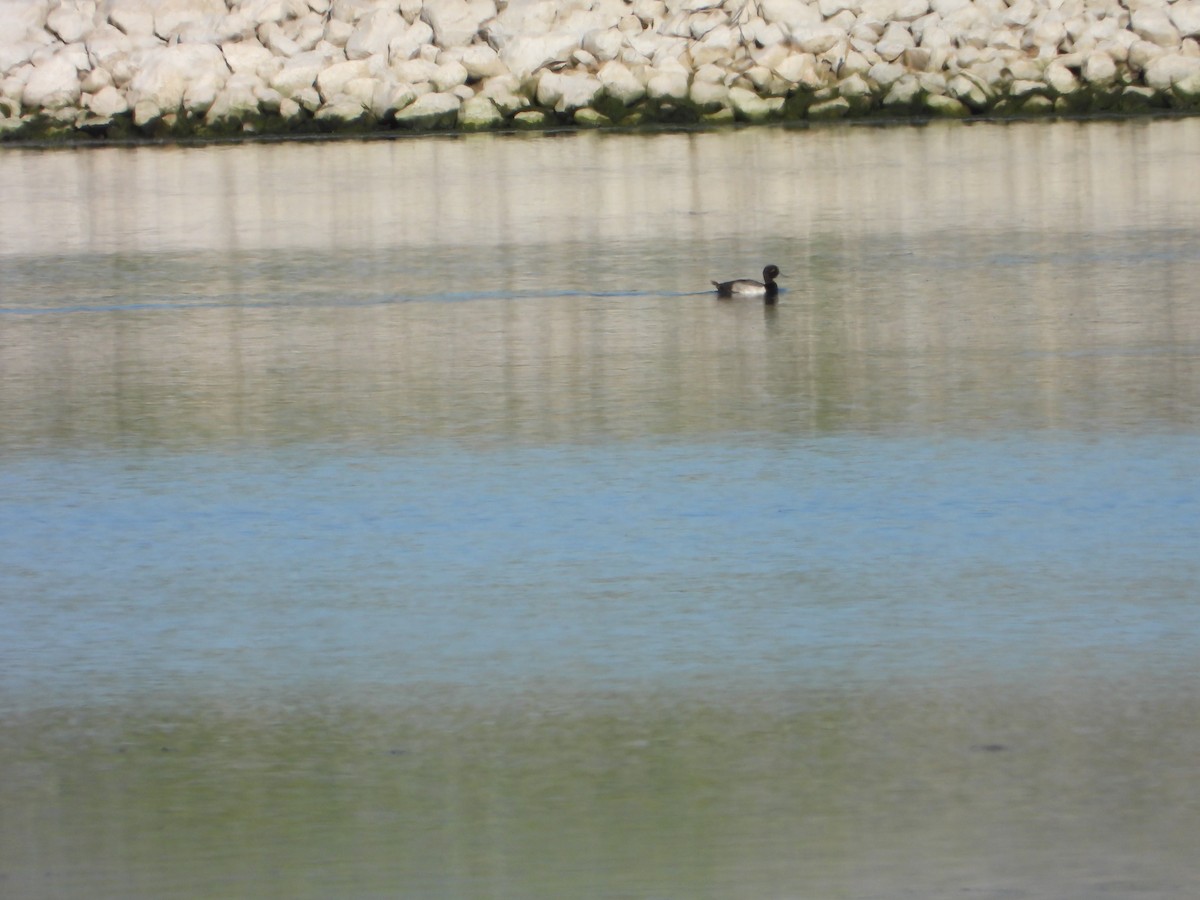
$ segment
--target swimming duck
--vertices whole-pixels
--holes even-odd
[[[778,267],[774,265],[767,265],[763,271],[763,282],[746,279],[741,279],[720,283],[715,281],[711,282],[715,287],[718,297],[724,298],[743,297],[763,297],[766,303],[771,304],[775,302],[778,294],[778,287],[774,279],[781,274]]]

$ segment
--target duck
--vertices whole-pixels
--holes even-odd
[[[741,279],[725,282],[711,282],[716,289],[717,296],[721,298],[746,297],[762,297],[767,304],[775,303],[779,290],[775,280],[781,274],[779,268],[772,264],[766,266],[763,270],[763,282],[747,279]]]

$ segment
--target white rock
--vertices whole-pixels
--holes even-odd
[[[515,77],[505,74],[487,79],[481,86],[477,96],[484,96],[491,100],[505,115],[510,115],[525,109],[530,105],[530,101],[520,90],[520,84]]]
[[[135,125],[142,127],[159,119],[164,115],[163,110],[151,101],[147,100],[143,100],[134,104],[132,112],[132,117]]]
[[[971,0],[930,0],[930,10],[943,19],[955,12],[967,7],[971,2]]]
[[[436,92],[451,92],[454,88],[464,84],[468,81],[469,75],[468,70],[460,62],[452,61],[438,66],[430,80]]]
[[[104,22],[94,28],[87,37],[85,43],[89,61],[92,67],[106,66],[115,57],[129,54],[133,49],[132,43],[128,37],[116,27],[108,23]]]
[[[1131,16],[1130,27],[1141,38],[1164,47],[1174,48],[1179,46],[1181,39],[1180,33],[1164,9],[1157,7],[1143,7],[1134,11]]]
[[[298,90],[290,97],[284,97],[284,102],[290,99],[297,103],[305,110],[309,112],[315,112],[321,105],[321,99],[319,93],[314,86]]]
[[[921,91],[920,83],[916,77],[907,73],[892,85],[882,102],[885,107],[898,106],[907,106],[912,104]]]
[[[113,3],[108,9],[107,18],[109,22],[131,38],[138,36],[147,37],[154,35],[154,10],[148,0],[123,0],[119,3]]]
[[[373,55],[387,56],[392,41],[404,37],[408,31],[408,25],[398,12],[391,9],[376,9],[361,17],[356,24],[345,45],[345,53],[349,60],[364,59]]]
[[[891,24],[876,44],[875,51],[881,59],[890,62],[894,61],[910,48],[914,47],[915,43],[911,33],[908,29],[896,24]]]
[[[627,35],[627,46],[622,52],[622,60],[628,53],[633,52],[641,56],[644,61],[650,60],[661,45],[662,38],[651,32],[647,31],[636,35]],[[702,42],[697,46],[704,46],[706,42]]]
[[[1036,9],[1032,0],[1015,0],[1001,15],[1000,20],[1002,24],[1024,27],[1033,21]]]
[[[344,93],[346,84],[353,79],[367,76],[370,70],[367,61],[362,59],[357,59],[333,63],[322,69],[316,76],[316,85],[322,97],[326,103],[330,103],[335,97]]]
[[[227,65],[234,74],[259,74],[269,71],[276,57],[265,47],[256,40],[226,42],[220,46]]]
[[[493,19],[485,21],[481,28],[481,33],[488,43],[502,52],[509,42],[521,36],[528,37],[538,37],[548,34],[557,17],[558,5],[554,0],[523,0],[523,2],[509,3]]]
[[[743,73],[743,77],[751,83],[756,92],[761,95],[765,93],[771,83],[773,78],[777,77],[770,69],[764,66],[754,66]]]
[[[553,106],[557,112],[571,112],[577,109],[591,106],[603,88],[601,81],[593,76],[581,74],[560,74],[545,72],[538,81],[537,100],[540,106]]]
[[[259,26],[256,31],[258,41],[275,55],[282,57],[293,57],[303,52],[298,43],[279,23],[268,22]]]
[[[693,39],[701,39],[719,25],[725,24],[728,17],[724,11],[712,11],[695,13],[688,17],[688,31]],[[782,30],[780,28],[778,40],[782,40],[783,36]]]
[[[212,71],[206,71],[189,81],[182,99],[182,106],[191,113],[198,114],[206,113],[213,104],[226,82],[226,73],[218,74]]]
[[[1178,0],[1168,8],[1168,14],[1171,22],[1183,37],[1195,37],[1200,36],[1200,3],[1195,0]]]
[[[868,60],[865,54],[852,46],[840,45],[826,52],[830,56],[843,54],[839,68],[839,75],[843,77],[847,74],[852,72],[865,73],[873,63],[879,61],[879,55],[872,53],[872,59]]]
[[[634,15],[621,15],[616,26],[622,34],[631,35],[635,35],[643,32],[643,27],[640,19]]]
[[[694,43],[687,52],[693,68],[716,65],[730,69],[733,65],[733,55],[732,50],[727,50],[704,43]],[[626,47],[618,58],[630,65],[635,65],[639,62],[649,62],[645,57],[635,51]]]
[[[239,13],[252,23],[255,27],[268,22],[281,22],[308,12],[307,4],[285,0],[244,0],[244,2],[235,2],[232,9]]]
[[[1180,80],[1173,85],[1173,90],[1175,94],[1185,101],[1191,103],[1195,103],[1200,97],[1200,73],[1197,73]]]
[[[821,12],[815,4],[811,5],[803,0],[760,0],[758,5],[764,22],[778,24],[794,34],[796,30],[820,24],[822,20]]]
[[[820,86],[823,81],[818,72],[815,55],[808,53],[792,53],[773,69],[779,77],[792,84],[800,84],[814,89]]]
[[[976,110],[984,108],[987,104],[989,99],[988,94],[977,80],[964,73],[960,73],[947,80],[947,93],[971,109]]]
[[[391,69],[398,80],[414,84],[431,81],[437,71],[437,64],[428,60],[418,58],[392,64]]]
[[[803,52],[819,55],[831,49],[847,39],[847,32],[837,26],[825,24],[793,29],[792,34],[793,43]]]
[[[1008,95],[1013,98],[1018,99],[1022,99],[1032,94],[1041,94],[1045,92],[1047,86],[1040,82],[1029,80],[1014,80],[1008,87]]]
[[[582,48],[593,54],[600,61],[607,61],[616,59],[623,48],[625,39],[623,34],[617,28],[607,28],[605,29],[593,29],[585,34],[581,42]]]
[[[105,87],[114,85],[114,80],[110,72],[106,69],[97,67],[81,74],[81,91],[86,94],[95,94]]]
[[[845,118],[851,111],[851,104],[849,100],[843,97],[836,97],[831,99],[818,102],[809,107],[806,114],[809,119],[816,121],[831,121]]]
[[[323,30],[322,39],[331,45],[343,49],[354,32],[355,24],[332,18],[327,21]]]
[[[660,21],[665,17],[667,9],[666,4],[658,0],[635,0],[632,4],[632,12],[648,25]]]
[[[790,37],[790,31],[786,31],[782,26],[776,23],[767,23],[760,20],[761,24],[755,31],[753,41],[763,48],[771,48],[784,45]]]
[[[1075,75],[1070,69],[1058,62],[1052,62],[1046,68],[1043,76],[1046,83],[1055,94],[1062,96],[1068,95],[1078,90],[1079,85]]]
[[[885,23],[893,20],[896,10],[898,0],[863,0],[859,5],[860,21],[864,23],[871,22]]]
[[[287,60],[279,71],[270,78],[269,85],[284,97],[295,97],[300,91],[313,88],[317,77],[329,61],[328,54],[315,50],[302,53]]]
[[[216,43],[249,37],[255,32],[256,22],[239,10],[235,9],[218,20],[213,28],[207,32]],[[311,16],[315,22],[316,18],[306,7],[303,7],[305,16]],[[192,40],[194,36],[181,36],[179,40]],[[289,22],[289,27],[297,27],[297,22]],[[196,36],[204,32],[197,29]]]
[[[506,68],[495,50],[486,44],[473,44],[466,48],[460,58],[460,62],[467,72],[469,80],[479,80],[506,73]]]
[[[689,80],[687,74],[675,71],[653,71],[646,83],[646,94],[654,100],[683,100],[687,98],[689,93]]]
[[[42,43],[54,39],[43,31],[47,20],[47,2],[8,2],[0,2],[0,44],[15,43],[34,34],[41,32],[45,39],[38,43]]]
[[[34,109],[56,110],[74,105],[80,99],[81,91],[79,73],[75,66],[66,58],[59,56],[53,56],[34,67],[21,92],[21,102],[24,107]]]
[[[690,42],[681,38],[665,37],[660,39],[659,43],[650,58],[653,65],[659,68],[669,64],[679,63]]]
[[[102,88],[90,97],[87,103],[87,108],[95,115],[101,118],[108,118],[128,112],[129,107],[123,94],[111,85]]]
[[[587,70],[592,70],[599,65],[600,60],[583,49],[577,49],[571,56],[571,68],[587,68]]]
[[[645,87],[623,63],[614,60],[607,62],[601,66],[597,73],[597,78],[601,83],[605,93],[625,106],[629,106],[643,98],[647,92]]]
[[[408,127],[429,129],[452,124],[456,121],[458,111],[462,104],[461,100],[453,95],[433,92],[420,96],[413,103],[396,113],[395,120],[398,124]]]
[[[366,113],[365,107],[359,102],[350,98],[340,97],[334,101],[326,104],[319,108],[314,117],[318,121],[327,122],[335,125],[352,123],[362,120]]]
[[[996,94],[1010,81],[1014,78],[1003,57],[996,56],[978,61],[968,68],[963,70],[963,74],[973,79],[990,97]]]
[[[284,27],[289,29],[294,41],[300,46],[302,52],[313,49],[325,38],[326,22],[322,17],[309,13],[305,17],[287,22]]]
[[[375,90],[378,84],[374,77],[366,76],[350,79],[343,87],[340,97],[352,100],[366,109],[370,108],[373,102]]]
[[[818,9],[823,17],[827,19],[831,18],[844,11],[848,11],[856,15],[861,11],[861,7],[860,0],[817,0]]]
[[[1104,85],[1111,83],[1116,78],[1117,72],[1116,65],[1113,59],[1108,53],[1097,51],[1087,55],[1081,73],[1083,80],[1091,84]]]
[[[565,61],[578,46],[578,42],[574,37],[564,34],[549,34],[544,36],[534,37],[517,36],[500,49],[499,54],[509,71],[522,81],[526,80],[537,70],[550,62]]]
[[[82,41],[92,28],[95,11],[95,0],[66,0],[50,10],[46,18],[46,28],[67,44]]]
[[[414,58],[424,47],[431,46],[434,37],[432,28],[426,22],[418,20],[413,23],[402,33],[393,38],[389,45],[389,58],[393,63]]]
[[[264,111],[277,112],[287,103],[295,103],[289,98],[283,98],[281,94],[273,89],[257,83],[252,88],[253,96],[258,100],[260,109]],[[249,76],[236,76],[240,78]],[[228,81],[225,88],[228,89]]]
[[[525,110],[513,115],[512,122],[515,127],[525,129],[531,129],[544,127],[547,122],[547,114],[540,110]]]
[[[31,40],[20,40],[10,43],[0,39],[0,73],[11,73],[30,62],[33,55],[42,45]]]
[[[930,11],[929,0],[898,0],[892,18],[897,21],[911,22],[924,16]]]
[[[374,0],[332,0],[329,9],[329,19],[351,24],[355,23],[364,16],[375,10],[380,5]]]
[[[730,87],[729,92],[729,102],[737,116],[748,121],[760,121],[769,117],[772,108],[765,100],[752,91],[741,87]]]
[[[692,103],[703,112],[715,112],[729,105],[729,88],[722,83],[695,81],[691,84],[689,96]]]
[[[689,14],[681,11],[670,14],[666,20],[655,30],[658,35],[688,38],[692,37],[689,26]]]
[[[698,45],[692,45],[691,50],[694,54],[696,46],[704,47],[728,53],[744,44],[741,31],[726,25],[721,25],[708,33]]]
[[[53,57],[60,57],[68,61],[78,70],[82,71],[88,69],[90,64],[84,43],[62,44],[58,42],[53,42],[36,50],[30,58],[30,62],[36,66],[48,61]]]
[[[399,10],[401,14],[410,25],[417,20],[423,7],[423,0],[399,0]]]
[[[893,62],[881,62],[875,64],[868,70],[867,77],[877,84],[882,88],[889,88],[907,73],[904,66]]]
[[[221,27],[228,11],[223,0],[157,0],[153,7],[154,13],[154,32],[164,40],[175,39],[201,43],[222,32]]]
[[[1159,91],[1169,90],[1174,84],[1200,72],[1200,58],[1187,56],[1179,54],[1166,54],[1150,62],[1145,69],[1144,80],[1148,86]]]
[[[1095,50],[1107,53],[1117,64],[1123,64],[1127,62],[1130,48],[1134,43],[1138,43],[1139,39],[1130,31],[1120,31],[1113,39],[1099,42]]]
[[[457,114],[457,120],[459,127],[469,131],[484,130],[496,127],[504,122],[504,115],[490,98],[480,96],[474,96],[468,100],[464,101]]]
[[[416,100],[417,96],[411,85],[386,79],[376,82],[369,107],[373,115],[380,120],[390,119],[395,112],[406,107]]]
[[[436,43],[441,47],[464,46],[472,42],[478,33],[483,22],[496,16],[497,12],[495,4],[492,0],[438,0],[423,5],[420,17],[432,27]]]
[[[258,97],[254,92],[259,80],[250,73],[234,73],[226,81],[203,117],[211,126],[221,121],[242,119],[245,115],[258,114]]]
[[[1156,44],[1142,40],[1137,40],[1130,47],[1128,57],[1128,64],[1138,71],[1144,71],[1151,62],[1167,53],[1165,49]]]
[[[772,69],[786,59],[789,54],[789,48],[782,44],[775,44],[763,48],[753,47],[750,51],[750,57],[756,66]]]
[[[554,30],[560,30],[574,37],[576,41],[581,42],[586,34],[598,28],[607,28],[614,24],[616,16],[606,16],[600,8],[586,9],[587,3],[581,4],[564,4],[566,11],[565,16],[561,11],[558,18],[554,23]]]
[[[293,98],[281,98],[278,110],[279,116],[285,120],[294,120],[300,117],[302,109],[301,105]]]
[[[929,94],[945,94],[947,82],[945,75],[940,72],[929,72],[919,74],[917,77],[922,91]]]
[[[936,116],[948,118],[961,118],[969,116],[970,112],[966,106],[959,100],[948,96],[936,94],[930,94],[924,98],[924,105],[929,112]]]
[[[142,52],[139,58],[140,66],[128,87],[128,97],[134,105],[136,115],[140,106],[143,115],[147,115],[149,106],[155,107],[159,113],[148,113],[151,119],[176,110],[183,104],[184,95],[191,83],[203,81],[207,86],[209,75],[218,88],[228,76],[229,70],[219,47],[211,44],[172,44]]]
[[[1041,80],[1047,64],[1023,56],[1007,59],[1004,64],[1007,68],[1013,80]]]
[[[871,88],[862,75],[855,73],[840,81],[836,87],[840,96],[851,99],[867,96],[871,93]]]

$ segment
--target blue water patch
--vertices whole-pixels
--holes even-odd
[[[433,684],[483,689],[549,679],[598,687],[697,679],[803,684],[955,677],[1020,677],[1070,664],[1109,673],[1194,664],[1200,643],[1200,440],[1160,435],[1105,441],[1070,438],[925,441],[852,437],[732,444],[691,442],[483,449],[441,443],[395,454],[330,452],[321,448],[193,454],[54,456],[0,464],[0,655],[7,670],[0,696],[10,706],[141,692],[270,692],[295,689],[413,690]]]

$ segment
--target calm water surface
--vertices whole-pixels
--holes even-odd
[[[1200,895],[1194,840],[1200,826],[1200,233],[1200,121],[703,133],[0,153],[0,896],[17,898],[398,897],[845,898],[1190,898]],[[753,276],[769,261],[785,272],[779,307],[714,301],[708,279]]]

